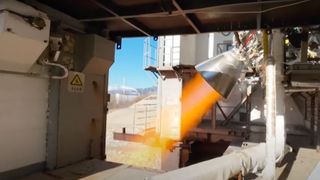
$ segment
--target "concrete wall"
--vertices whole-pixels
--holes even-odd
[[[265,122],[266,115],[265,104],[265,89],[259,88],[252,94],[251,103],[251,121],[260,123]],[[293,99],[289,94],[288,94],[284,96],[285,112],[285,117],[286,125],[303,125],[304,121],[304,117],[296,103]]]
[[[209,38],[209,34],[201,34],[199,35],[182,35],[181,37],[181,41],[180,60],[180,64],[187,65],[195,65],[203,61],[208,59],[208,48]]]
[[[68,91],[68,83],[67,79],[61,81],[59,109],[58,134],[57,159],[57,167],[61,167],[90,158],[102,159],[104,154],[101,150],[104,139],[103,135],[105,119],[105,110],[104,108],[105,100],[104,96],[105,92],[105,77],[100,75],[93,75],[85,74],[84,93],[73,93]],[[93,82],[97,83],[95,86]]]
[[[108,74],[108,70],[113,62],[114,54],[114,42],[105,39],[95,35],[82,35],[77,38],[75,49],[75,64],[76,70],[84,72],[85,77],[83,82],[83,92],[75,92],[68,90],[70,82],[66,79],[61,80],[60,83],[52,83],[49,102],[50,104],[49,108],[50,112],[49,116],[48,137],[47,168],[52,169],[65,166],[71,164],[90,158],[105,159],[105,141],[106,119],[107,104]],[[71,76],[71,72],[68,74]]]
[[[233,33],[228,34],[224,35],[221,33],[210,33],[208,39],[209,39],[208,52],[208,58],[211,58],[216,56],[221,53],[218,49],[219,49],[219,44],[225,43],[228,44],[232,44],[233,38]],[[225,50],[227,49],[223,49],[221,50]]]
[[[157,125],[157,129],[159,133],[160,131],[160,136],[173,139],[180,139],[180,129],[181,105],[180,101],[182,90],[182,82],[172,73],[168,73],[165,80],[159,79],[158,92],[158,105],[159,115],[157,119],[158,120]],[[161,169],[165,171],[173,170],[179,168],[179,161],[180,153],[179,148],[176,148],[172,153],[168,150],[163,150],[161,154]]]
[[[46,113],[48,105],[48,80],[46,79],[35,78],[18,75],[0,74],[0,155],[0,173],[11,170],[45,161],[46,147],[46,130],[47,122]]]
[[[218,49],[219,44],[227,44],[232,45],[233,32],[226,36],[220,33],[203,33],[205,34],[192,35],[170,36],[159,37],[158,54],[159,66],[168,66],[181,64],[184,65],[195,65],[219,54]],[[225,48],[221,50],[226,50]]]
[[[182,62],[182,64],[187,65],[193,65],[196,63],[194,62],[196,58],[195,54],[196,44],[196,36],[194,35],[184,35],[182,36],[181,37],[181,41],[180,54],[180,58]]]
[[[194,64],[197,64],[202,62],[208,59],[208,53],[209,47],[208,49],[209,41],[209,34],[199,34],[201,35],[196,35],[195,50],[195,55]]]
[[[159,119],[160,123],[158,123],[160,126],[159,130],[161,136],[174,139],[179,139],[180,137],[180,123],[181,105],[180,101],[182,90],[182,81],[175,77],[176,76],[172,73],[167,76],[165,80],[159,79],[158,93],[159,105],[160,115]]]

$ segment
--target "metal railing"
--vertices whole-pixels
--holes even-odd
[[[154,128],[155,128],[156,124],[157,112],[157,104],[155,103],[145,103],[141,104],[136,104],[134,107],[133,127],[133,133],[140,133],[144,132],[149,129]]]
[[[159,53],[160,51],[164,53],[160,54],[163,56],[158,58],[160,61],[161,59],[161,64],[159,64],[159,66],[164,67],[171,67],[177,65],[179,65],[180,61],[180,46],[165,47],[161,46],[163,47],[159,47],[158,49]],[[169,51],[165,50],[168,49],[169,49]]]
[[[143,58],[143,67],[144,69],[151,66],[156,67],[158,66],[158,62],[157,57],[158,57],[157,53],[158,51],[157,46],[152,44],[151,42],[151,38],[149,37],[148,37],[144,39],[144,43]]]
[[[160,37],[157,45],[152,44],[151,42],[151,38],[149,37],[144,39],[144,43],[143,62],[143,68],[146,68],[151,66],[154,67],[171,67],[179,64],[180,62],[180,46],[174,45],[174,39],[172,38]]]

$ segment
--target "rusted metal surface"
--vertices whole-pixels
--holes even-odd
[[[122,133],[114,132],[113,135],[114,140],[127,141],[133,142],[137,142],[144,143],[144,139],[142,135],[134,134],[126,133]]]

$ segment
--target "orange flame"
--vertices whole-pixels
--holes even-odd
[[[197,73],[184,87],[183,89],[181,102],[182,106],[181,123],[181,139],[185,138],[188,132],[197,126],[205,114],[212,106],[214,104],[221,98],[220,94],[213,89],[204,79],[201,75]]]
[[[180,131],[180,140],[182,140],[187,136],[188,132],[194,128],[199,124],[203,117],[208,111],[212,106],[214,104],[221,98],[220,94],[213,89],[203,78],[198,72],[184,87],[182,93],[181,104],[181,108]],[[144,140],[145,144],[148,144],[152,146],[157,146],[163,149],[173,149],[176,142],[168,138],[160,137],[159,138],[159,134],[144,132]],[[168,113],[171,109],[173,108],[168,108]],[[171,128],[170,131],[174,131]]]
[[[200,74],[196,74],[184,87],[182,93],[181,104],[180,135],[180,140],[182,140],[187,136],[188,132],[197,126],[202,119],[202,118],[211,107],[215,103],[221,98],[220,94],[213,89],[202,77]],[[149,146],[143,148],[145,149],[136,153],[132,153],[133,157],[130,157],[127,163],[139,166],[144,167],[150,162],[156,160],[160,153],[162,153],[161,159],[164,160],[168,157],[168,149],[172,150],[177,142],[167,137],[162,137],[154,131],[145,131],[142,136],[136,139],[136,142],[144,142],[142,143]],[[166,107],[166,112],[170,112],[173,108]]]

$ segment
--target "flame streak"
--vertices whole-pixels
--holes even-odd
[[[182,92],[181,103],[181,117],[180,136],[180,140],[182,140],[187,136],[188,132],[197,126],[202,119],[202,118],[206,113],[211,108],[213,104],[217,102],[221,97],[202,77],[200,74],[196,74],[184,87]],[[155,162],[161,157],[161,161],[163,161],[168,158],[169,150],[173,150],[177,142],[167,137],[161,137],[158,133],[151,131],[152,132],[145,131],[142,136],[136,139],[136,142],[144,142],[142,143],[149,146],[144,147],[144,150],[133,153],[131,153],[129,159],[128,157],[125,163],[143,167],[149,166],[148,163]],[[173,108],[166,107],[166,110],[172,110]],[[170,131],[173,129],[167,129]],[[169,112],[170,115],[170,111],[165,111]]]
[[[221,98],[220,94],[215,91],[202,77],[200,74],[196,74],[184,87],[182,92],[181,105],[180,134],[180,140],[182,140],[187,136],[188,132],[194,128],[199,124],[203,117],[209,110],[212,106],[215,103]],[[156,133],[152,133],[144,132],[143,140],[145,144],[152,146],[160,147],[163,149],[173,149],[176,143],[177,142],[167,137],[161,137]],[[174,108],[169,108],[167,107],[165,112],[170,112]],[[175,131],[172,129],[168,129],[165,131]]]
[[[215,103],[221,98],[220,94],[215,91],[202,77],[200,74],[196,74],[195,77],[188,82],[183,89],[181,102],[182,106],[181,123],[181,139],[185,138],[188,132],[197,126],[205,114],[212,106]]]

